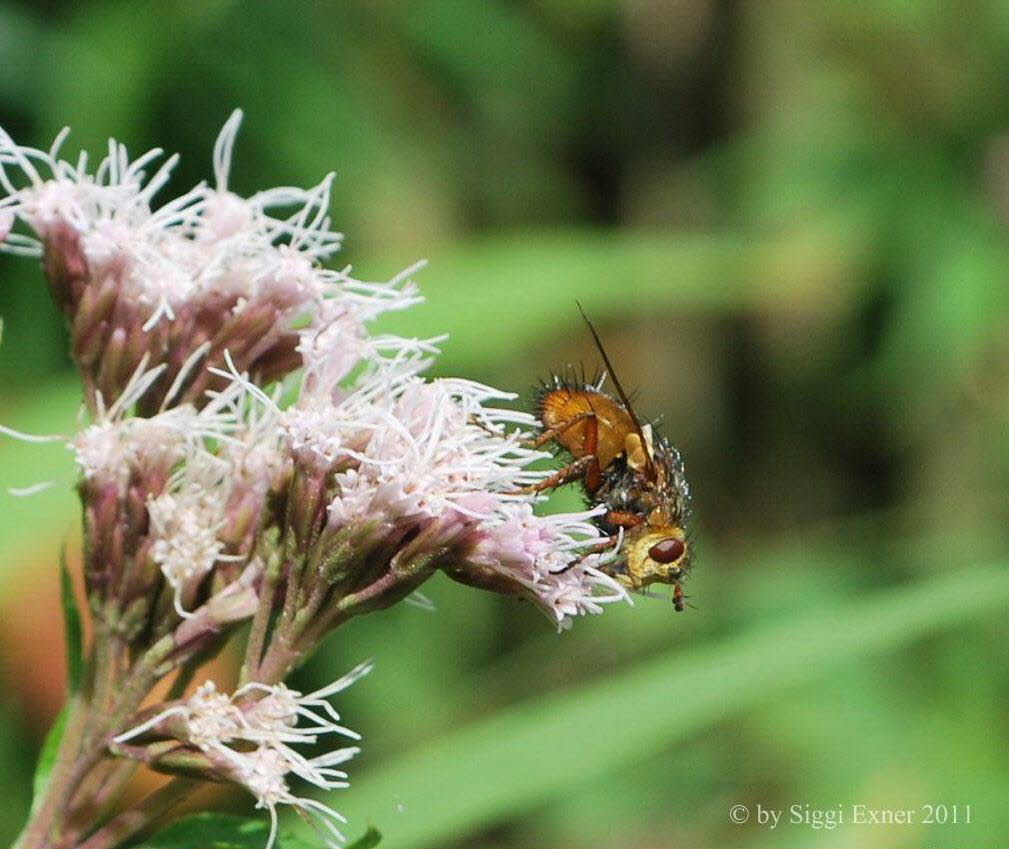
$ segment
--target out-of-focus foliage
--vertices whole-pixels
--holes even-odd
[[[696,495],[698,567],[688,589],[697,608],[675,617],[668,602],[644,599],[556,637],[532,610],[440,581],[429,586],[437,613],[404,606],[351,624],[303,671],[301,684],[329,679],[370,655],[377,673],[346,696],[347,715],[367,740],[342,802],[359,834],[373,820],[391,846],[842,846],[997,845],[1009,839],[1006,628],[1009,453],[1009,5],[987,1],[850,3],[846,0],[431,0],[373,3],[0,0],[0,124],[17,139],[45,146],[64,123],[74,127],[71,143],[99,152],[109,131],[139,151],[156,144],[183,153],[178,186],[206,176],[214,134],[235,105],[247,110],[233,177],[237,189],[314,181],[336,167],[333,217],[349,235],[346,256],[365,276],[384,277],[422,256],[432,263],[419,279],[430,301],[385,325],[402,333],[451,333],[438,369],[521,390],[565,362],[597,362],[573,304],[578,298],[598,323],[643,415],[655,416],[684,453]],[[60,485],[29,500],[0,495],[1,843],[26,812],[35,751],[59,701],[58,551],[75,524],[69,458],[61,447],[0,444],[3,487],[54,479]],[[33,264],[0,257],[0,422],[36,432],[69,432],[76,402],[60,326]],[[730,806],[973,805],[973,825],[809,828],[729,823]]]

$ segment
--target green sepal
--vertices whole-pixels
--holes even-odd
[[[81,616],[74,597],[72,580],[66,561],[65,545],[61,550],[60,559],[61,602],[63,612],[65,645],[68,675],[68,689],[71,696],[79,692],[82,684],[84,667],[82,623]]]

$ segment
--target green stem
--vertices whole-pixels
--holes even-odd
[[[253,618],[240,675],[240,686],[255,678],[262,658],[265,639],[273,608],[280,570],[280,558],[272,557],[264,574],[260,600]]]
[[[170,635],[162,638],[142,656],[123,685],[118,691],[119,695],[115,707],[107,712],[107,719],[98,726],[95,737],[104,738],[110,730],[115,730],[134,713],[157,679],[159,667],[171,653],[175,646],[173,637]]]
[[[16,849],[50,849],[61,844],[59,836],[63,821],[69,813],[72,796],[100,760],[106,750],[108,734],[116,729],[134,713],[157,679],[158,668],[174,648],[174,640],[169,636],[156,643],[140,660],[123,686],[117,689],[104,682],[116,665],[112,656],[114,640],[106,630],[96,632],[96,641],[87,688],[95,698],[108,699],[112,704],[94,704],[82,697],[71,713],[46,790],[36,814],[32,817]]]
[[[90,692],[89,701],[91,709],[99,717],[105,709],[115,689],[114,671],[117,664],[117,655],[121,649],[120,642],[109,627],[105,618],[94,615],[95,635],[92,669],[89,679]]]
[[[186,778],[175,778],[152,793],[137,806],[119,815],[93,834],[90,838],[78,845],[77,849],[109,849],[122,843],[128,838],[147,828],[190,794],[199,784],[198,780]]]
[[[74,772],[88,720],[88,705],[81,694],[76,694],[68,701],[66,722],[51,772],[42,796],[34,801],[32,814],[14,849],[43,849],[48,845],[49,837],[55,826],[57,818],[61,812],[61,800],[64,796],[69,780]]]
[[[71,800],[70,813],[65,817],[66,827],[63,835],[67,845],[74,846],[93,828],[94,824],[103,820],[117,800],[121,800],[123,791],[139,766],[139,762],[120,758],[105,758],[95,767],[81,784]]]
[[[299,632],[297,639],[287,639],[288,633],[276,633],[258,670],[256,680],[269,684],[281,681],[298,665],[307,650],[316,645],[328,632],[352,616],[387,607],[409,594],[434,573],[440,551],[400,562],[395,557],[389,569],[379,578],[360,591],[346,595],[332,604],[309,625]]]

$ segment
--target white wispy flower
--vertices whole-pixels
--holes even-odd
[[[182,608],[182,592],[207,575],[217,562],[225,545],[216,536],[224,522],[218,495],[196,486],[190,486],[178,492],[164,494],[148,501],[148,512],[150,517],[153,541],[151,556],[174,591],[174,602],[177,613],[183,617],[190,615]]]
[[[164,372],[165,364],[147,370],[148,357],[144,357],[118,398],[107,407],[100,393],[96,397],[97,410],[94,421],[77,434],[70,445],[84,479],[113,482],[122,488],[134,469],[169,465],[186,457],[194,457],[204,453],[204,440],[211,439],[226,443],[242,421],[234,413],[241,392],[239,387],[231,387],[216,396],[207,406],[199,410],[187,405],[169,408],[149,418],[131,416],[132,409]],[[189,370],[188,366],[179,371],[175,382],[180,383]],[[173,393],[170,389],[165,402],[170,401]]]
[[[589,513],[539,517],[533,514],[530,496],[521,493],[522,489],[550,473],[529,468],[531,462],[547,455],[527,447],[525,439],[537,423],[529,414],[488,406],[515,396],[471,381],[452,379],[425,381],[415,373],[428,352],[403,345],[388,359],[372,358],[373,370],[353,391],[342,395],[323,379],[307,386],[299,403],[280,416],[293,448],[312,450],[334,468],[337,493],[329,505],[329,527],[337,529],[361,520],[385,527],[438,520],[426,540],[431,548],[465,543],[474,554],[463,559],[499,575],[534,601],[561,627],[568,627],[576,615],[601,612],[603,603],[630,599],[623,587],[597,567],[602,555],[586,550],[603,541]],[[329,353],[320,343],[307,360],[307,375],[320,374],[317,362]]]
[[[72,163],[59,158],[66,131],[45,151],[19,145],[0,129],[0,215],[0,226],[7,232],[12,221],[21,221],[33,235],[14,230],[0,240],[0,250],[46,257],[59,302],[72,314],[85,301],[89,316],[75,324],[87,338],[73,340],[90,364],[100,355],[93,330],[109,320],[120,322],[130,334],[179,319],[182,334],[194,333],[193,348],[202,341],[209,322],[238,322],[230,332],[245,343],[246,368],[278,348],[279,339],[299,326],[327,328],[337,316],[349,313],[348,323],[359,325],[384,312],[418,303],[416,288],[408,278],[416,265],[384,284],[354,280],[348,268],[333,271],[319,265],[341,247],[342,234],[333,230],[328,213],[333,174],[310,189],[279,187],[242,198],[228,188],[232,154],[242,112],[235,111],[224,126],[213,151],[215,186],[202,184],[157,207],[153,200],[169,179],[179,156],[169,157],[149,176],[163,152],[157,148],[131,161],[125,146],[110,140],[107,155],[92,173],[85,153]],[[124,306],[111,318],[106,312],[112,302]],[[88,301],[83,294],[90,288],[104,292]],[[191,342],[182,335],[174,344],[184,347]]]
[[[237,758],[232,775],[235,780],[244,785],[256,799],[256,807],[268,810],[271,818],[271,828],[265,849],[271,849],[276,839],[278,824],[277,805],[288,805],[306,814],[310,823],[314,826],[318,823],[323,828],[315,827],[328,848],[337,849],[346,841],[339,827],[347,820],[334,809],[315,799],[297,796],[292,793],[286,779],[287,774],[293,770],[282,752],[268,746],[262,746]],[[319,769],[325,768],[335,775],[347,775],[341,771],[333,770],[332,766],[350,759],[359,751],[353,746],[312,760]],[[327,789],[350,786],[345,781],[330,780],[326,785]]]
[[[447,336],[425,339],[406,338],[389,334],[368,335],[354,310],[346,306],[338,313],[334,312],[329,325],[309,328],[301,332],[298,350],[303,359],[304,375],[297,403],[289,412],[286,425],[291,434],[295,447],[305,446],[326,455],[327,425],[335,408],[356,412],[389,398],[408,377],[419,374],[431,365],[440,352],[438,346]],[[353,387],[344,385],[352,375]]]
[[[213,749],[220,751],[225,750],[228,744],[235,740],[244,723],[242,712],[229,695],[218,691],[215,682],[208,680],[199,686],[185,704],[165,712],[156,718],[159,722],[176,712],[184,719],[187,742],[205,751]],[[121,740],[129,739],[136,730],[120,736]]]
[[[345,840],[338,827],[346,818],[317,800],[295,796],[288,785],[289,776],[300,778],[326,791],[348,786],[346,772],[336,768],[360,752],[357,746],[341,747],[309,759],[293,747],[316,744],[321,735],[334,734],[359,740],[361,736],[341,724],[340,717],[328,700],[372,671],[371,662],[357,665],[351,672],[313,693],[303,694],[282,684],[268,685],[253,681],[229,695],[219,692],[213,681],[204,682],[187,700],[172,705],[137,726],[115,737],[115,743],[124,743],[146,733],[170,728],[173,736],[218,759],[222,773],[243,786],[256,798],[256,807],[270,811],[271,829],[267,849],[271,848],[276,838],[278,805],[289,805],[313,817],[324,829],[321,835],[329,847],[337,847]]]
[[[504,434],[504,423],[532,424],[525,414],[483,406],[489,400],[513,397],[474,382],[455,379],[424,380],[409,375],[390,388],[384,398],[372,398],[365,409],[354,409],[354,399],[349,399],[347,416],[338,406],[322,438],[322,450],[334,458],[344,454],[356,462],[336,475],[340,493],[329,507],[331,522],[343,523],[365,518],[380,521],[438,517],[450,509],[467,514],[466,499],[476,493],[496,493],[502,502],[515,497],[507,494],[539,477],[525,468],[532,459],[543,455],[522,446],[520,433]]]
[[[271,685],[254,682],[245,685],[235,692],[235,700],[242,700],[244,696],[259,694],[258,700],[248,701],[245,716],[251,734],[259,734],[247,737],[262,742],[275,742],[282,739],[287,742],[313,743],[317,734],[335,732],[360,740],[359,735],[339,724],[340,717],[328,699],[351,686],[372,671],[373,665],[370,661],[357,665],[350,673],[307,695],[292,689],[283,684]],[[312,725],[297,727],[300,719],[307,719]]]
[[[174,592],[174,605],[177,613],[184,618],[191,616],[183,607],[185,592],[197,585],[214,567],[218,561],[232,558],[224,554],[225,544],[218,536],[226,521],[225,511],[232,484],[232,471],[228,463],[207,453],[191,456],[173,478],[166,492],[148,499],[147,509],[150,522],[151,558],[160,568],[167,582]]]
[[[540,516],[534,514],[528,503],[502,505],[501,515],[484,522],[478,530],[478,540],[468,558],[473,563],[484,566],[525,587],[530,597],[562,628],[570,627],[573,616],[589,613],[602,613],[602,604],[620,601],[632,602],[627,592],[618,582],[598,568],[601,555],[590,550],[602,540],[600,532],[590,520],[598,511]]]
[[[278,385],[270,396],[250,382],[247,375],[238,375],[228,357],[232,371],[224,372],[214,369],[212,371],[227,378],[228,382],[223,390],[207,392],[211,402],[200,411],[201,415],[212,416],[221,426],[218,435],[207,435],[220,443],[218,454],[230,469],[234,487],[251,496],[261,500],[270,488],[282,475],[289,462],[289,457],[279,423],[280,411],[278,403],[283,387]],[[222,439],[220,431],[227,431]]]
[[[0,201],[0,207],[22,219],[44,240],[56,223],[65,222],[84,236],[95,236],[97,249],[113,244],[125,233],[147,227],[152,230],[151,199],[164,185],[178,160],[177,156],[170,157],[148,180],[144,170],[163,154],[160,149],[152,150],[130,163],[126,147],[109,140],[108,153],[92,175],[88,169],[88,155],[82,152],[74,164],[59,158],[60,149],[70,131],[64,128],[47,151],[17,144],[0,129],[0,185],[8,195]],[[198,188],[159,211],[158,225],[165,226],[186,220],[185,210],[203,193],[203,186]],[[35,242],[35,253],[41,255],[42,243]],[[27,238],[22,245],[28,248]]]
[[[131,409],[160,377],[165,369],[164,364],[148,369],[148,357],[143,357],[116,401],[107,406],[100,393],[96,395],[96,409],[94,420],[75,435],[67,443],[85,480],[113,483],[122,488],[135,468],[170,465],[202,445],[203,438],[227,441],[229,431],[237,427],[237,418],[224,411],[233,407],[233,396],[240,394],[236,387],[220,394],[220,400],[199,411],[189,406],[168,409],[150,418],[131,417]],[[67,436],[28,434],[0,425],[0,434],[26,442],[39,443],[69,440]],[[189,364],[179,371],[178,380],[184,378],[189,369]],[[21,491],[37,490],[41,485],[37,484]]]

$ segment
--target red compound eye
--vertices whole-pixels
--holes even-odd
[[[661,563],[672,563],[682,557],[685,551],[685,545],[683,541],[676,538],[673,537],[664,539],[652,546],[649,550],[649,557],[655,561]]]

